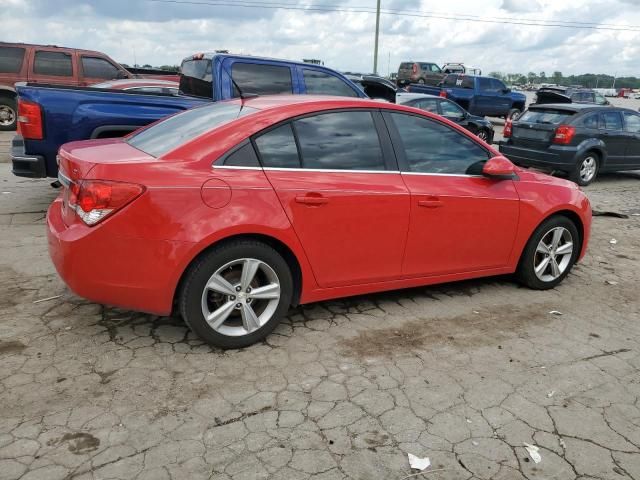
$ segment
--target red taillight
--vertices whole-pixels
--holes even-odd
[[[88,225],[94,225],[125,206],[143,193],[144,187],[140,185],[99,180],[83,180],[79,186],[73,182],[70,187],[69,205],[74,208],[79,217]]]
[[[512,121],[511,119],[507,119],[504,126],[503,133],[503,137],[506,138],[510,138],[512,134]]]
[[[39,104],[18,99],[18,106],[17,133],[26,139],[40,140],[43,139],[43,129],[41,108]]]
[[[439,94],[439,96],[443,98],[447,98],[447,92],[445,90],[441,90]]]
[[[553,141],[554,144],[566,145],[570,144],[576,132],[576,128],[572,126],[560,125],[556,130]]]

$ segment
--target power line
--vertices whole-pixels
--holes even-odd
[[[485,17],[463,14],[448,14],[437,12],[427,12],[421,11],[413,12],[390,9],[381,9],[381,14],[404,17],[425,18],[470,22],[530,26],[553,28],[562,28],[632,32],[640,32],[640,25],[622,25],[598,23],[555,20],[544,20],[528,19],[522,20],[510,17]],[[202,0],[146,0],[151,2],[162,3],[194,5],[215,7],[220,6],[248,8],[277,9],[295,11],[357,13],[375,14],[376,10],[369,7],[344,7],[336,5],[320,5],[298,4],[275,2],[246,1],[212,0],[208,1]]]

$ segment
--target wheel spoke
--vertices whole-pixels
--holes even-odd
[[[245,291],[250,285],[253,280],[260,265],[260,261],[253,259],[245,259],[243,266],[240,282],[242,290]]]
[[[209,315],[206,319],[207,323],[216,331],[226,320],[229,316],[237,303],[233,301],[229,301],[224,304],[217,309]]]
[[[550,250],[548,245],[541,241],[538,245],[536,251],[540,253],[547,254],[549,254]]]
[[[259,328],[259,320],[255,313],[253,309],[250,304],[243,303],[241,309],[241,313],[243,326],[249,333]]]
[[[535,270],[538,275],[542,275],[548,266],[550,262],[550,257],[545,257],[538,265],[535,269]]]
[[[551,263],[551,269],[553,277],[556,278],[560,276],[561,272],[558,264],[554,256],[551,259],[550,265]]]
[[[573,250],[573,244],[572,242],[568,242],[556,248],[556,254],[559,255],[564,255],[571,254]]]
[[[206,288],[226,295],[235,295],[236,292],[232,285],[220,275],[213,275],[207,284]]]
[[[552,247],[554,250],[557,249],[560,242],[562,238],[563,233],[563,229],[561,228],[556,228],[553,232]]]
[[[249,298],[254,299],[276,299],[280,297],[280,287],[278,283],[273,283],[264,286],[253,289],[248,296]]]

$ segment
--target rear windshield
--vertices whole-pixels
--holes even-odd
[[[402,69],[412,69],[413,65],[413,62],[404,62],[402,63],[401,63],[399,68]]]
[[[518,122],[522,122],[542,124],[551,124],[556,125],[563,122],[574,114],[574,112],[565,110],[541,109],[530,109],[522,114],[518,119]]]
[[[21,69],[25,51],[25,48],[15,47],[0,47],[0,73],[19,73]]]
[[[181,68],[181,72],[179,89],[182,94],[212,99],[213,95],[212,63],[211,59],[200,59],[196,60],[192,59],[183,61]]]
[[[443,87],[453,87],[470,89],[474,89],[474,77],[465,76],[465,75],[450,74],[445,77],[442,83]]]
[[[242,109],[239,103],[220,102],[192,109],[173,116],[133,135],[126,140],[128,144],[154,157],[158,157],[180,146],[206,132],[242,116],[252,113],[258,110],[245,106]]]

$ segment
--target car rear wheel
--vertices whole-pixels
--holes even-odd
[[[597,154],[593,152],[587,152],[577,163],[573,171],[571,172],[570,179],[581,186],[589,185],[596,178],[599,168],[599,158]]]
[[[513,108],[511,109],[510,109],[507,115],[507,119],[509,119],[513,121],[518,119],[522,113],[523,112],[519,109],[517,108]]]
[[[262,340],[274,329],[287,312],[291,302],[293,289],[292,276],[286,261],[271,247],[263,243],[251,240],[238,240],[214,248],[194,263],[187,271],[180,294],[180,311],[187,325],[202,339],[212,345],[223,348],[241,348]]]
[[[489,142],[490,135],[488,130],[486,129],[479,129],[476,134],[478,138],[479,138],[485,142]]]
[[[517,277],[520,282],[533,289],[541,290],[553,288],[557,285],[567,276],[578,257],[581,243],[577,228],[573,221],[566,217],[558,215],[545,220],[534,232],[527,243],[520,261],[517,272]]]
[[[16,99],[13,97],[2,95],[0,98],[0,131],[12,131],[16,129],[17,121]]]

